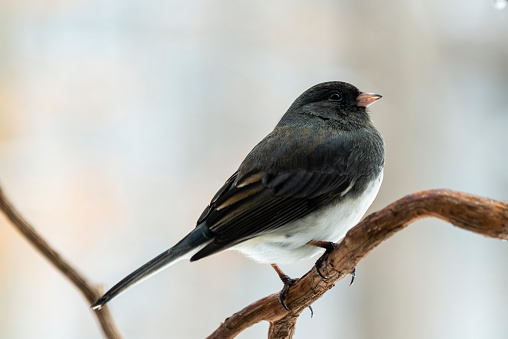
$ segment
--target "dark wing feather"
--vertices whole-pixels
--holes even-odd
[[[256,236],[268,232],[308,214],[338,196],[349,186],[349,182],[342,176],[336,176],[331,173],[313,172],[299,172],[293,175],[285,173],[278,176],[265,174],[262,179],[240,188],[234,185],[210,207],[205,221],[215,237],[213,241],[193,256],[192,260],[197,260],[214,253],[232,246]],[[328,185],[313,186],[314,184],[328,182]],[[286,178],[282,183],[280,177]],[[320,194],[316,194],[316,188]]]

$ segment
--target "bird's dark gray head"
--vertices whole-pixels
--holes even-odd
[[[336,122],[344,128],[366,125],[370,120],[365,108],[377,100],[382,97],[377,94],[362,92],[354,86],[348,83],[337,81],[321,83],[312,87],[299,96],[291,106],[281,121],[284,124],[298,119],[298,115],[302,114],[315,117],[324,120],[331,120],[332,123]]]

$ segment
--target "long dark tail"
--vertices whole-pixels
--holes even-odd
[[[168,266],[176,260],[209,241],[213,236],[211,232],[206,225],[202,224],[198,226],[173,247],[154,258],[133,272],[123,279],[108,291],[90,307],[95,310],[99,309],[119,294],[135,284],[138,283]]]

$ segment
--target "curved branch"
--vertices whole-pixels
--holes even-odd
[[[439,218],[461,228],[489,237],[508,240],[508,204],[498,201],[469,194],[446,190],[428,190],[409,195],[370,215],[348,232],[346,236],[323,264],[321,271],[329,279],[322,279],[313,268],[291,287],[286,297],[286,304],[292,313],[285,311],[278,300],[278,294],[272,294],[253,303],[225,320],[208,338],[232,338],[247,328],[263,320],[270,322],[269,338],[291,338],[297,318],[302,311],[318,299],[338,281],[351,272],[358,263],[372,250],[381,243],[416,220],[427,217]]]
[[[14,207],[5,195],[3,190],[0,185],[0,208],[13,225],[33,246],[74,284],[84,296],[90,305],[103,294],[101,289],[93,284],[74,268],[57,252],[49,245],[21,215]],[[121,337],[117,329],[107,308],[103,308],[98,312],[92,312],[97,317],[99,322],[106,337],[114,339]]]
[[[338,281],[351,272],[358,263],[375,247],[416,220],[426,217],[435,217],[467,230],[489,237],[508,240],[508,204],[498,201],[448,190],[429,190],[407,196],[397,201],[380,211],[370,215],[352,229],[348,233],[336,249],[330,255],[320,271],[329,279],[322,279],[313,268],[292,286],[286,297],[286,304],[293,312],[288,314],[279,303],[277,294],[273,294],[257,301],[225,320],[215,332],[207,338],[229,338],[234,337],[247,328],[263,320],[270,321],[269,338],[292,338],[296,322],[300,313],[318,299]],[[0,186],[0,208],[18,231],[80,290],[90,305],[102,294],[101,289],[89,281],[54,250],[18,212],[9,201]],[[107,338],[121,338],[106,306],[101,311],[93,312],[97,317]]]

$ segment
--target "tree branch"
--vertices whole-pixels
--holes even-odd
[[[291,287],[286,297],[286,305],[291,309],[292,313],[285,312],[278,299],[278,294],[272,294],[253,303],[225,320],[208,338],[232,338],[247,328],[263,320],[270,322],[269,338],[292,338],[295,330],[295,325],[300,313],[318,299],[338,281],[351,272],[358,263],[373,249],[381,243],[416,220],[427,217],[439,218],[461,228],[489,237],[508,240],[508,204],[498,201],[448,190],[430,190],[409,195],[397,201],[380,211],[370,215],[348,232],[346,236],[326,260],[320,271],[327,279],[321,278],[313,268]],[[102,294],[101,289],[89,281],[52,248],[19,213],[9,201],[0,186],[0,208],[18,231],[80,290],[90,305]],[[99,311],[92,312],[98,319],[106,338],[121,338],[108,310],[105,306]]]
[[[89,305],[102,295],[102,289],[94,285],[75,269],[57,252],[49,245],[21,215],[14,207],[5,195],[3,190],[0,185],[0,208],[13,225],[35,248],[73,283],[79,290],[83,294]],[[92,312],[97,317],[99,322],[106,337],[112,339],[122,338],[121,337],[106,306],[99,311]]]
[[[439,218],[456,226],[488,237],[508,240],[508,203],[449,190],[428,190],[409,195],[393,203],[382,210],[370,215],[348,232],[346,236],[328,258],[320,270],[328,279],[321,278],[313,268],[291,287],[286,297],[286,304],[292,313],[285,311],[278,300],[278,294],[272,294],[253,303],[225,320],[207,339],[232,338],[247,328],[263,320],[270,322],[269,338],[292,338],[296,321],[301,312],[318,299],[338,281],[350,273],[359,262],[372,250],[381,243],[416,220],[427,217]]]

